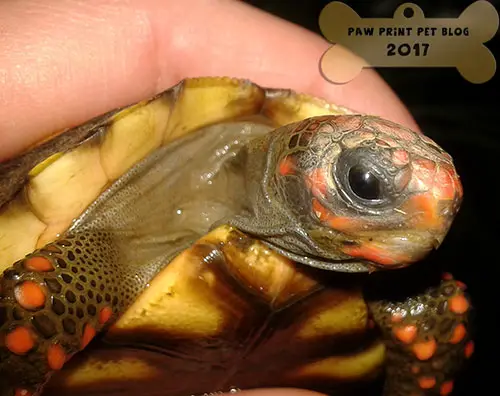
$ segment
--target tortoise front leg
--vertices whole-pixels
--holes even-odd
[[[6,270],[0,280],[0,396],[34,396],[41,393],[43,386],[55,371],[59,370],[69,358],[87,346],[97,333],[110,324],[133,300],[151,278],[154,268],[149,273],[123,265],[119,251],[114,246],[112,237],[104,232],[86,232],[67,236],[28,255]]]
[[[439,286],[429,288],[424,292],[399,301],[382,300],[368,303],[373,319],[381,330],[387,349],[386,383],[384,389],[384,396],[440,395],[445,396],[452,392],[454,378],[466,360],[473,353],[474,345],[470,335],[469,319],[471,305],[464,292],[465,286],[461,282],[453,280],[450,274],[446,274]]]

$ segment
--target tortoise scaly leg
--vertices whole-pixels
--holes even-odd
[[[114,248],[111,236],[101,232],[87,232],[68,236],[28,255],[5,271],[0,281],[0,396],[33,396],[39,394],[53,372],[60,369],[72,355],[85,348],[98,332],[111,323],[115,317],[125,309],[151,277],[149,272],[133,271],[129,274],[127,269],[119,265],[120,254]]]
[[[383,300],[369,303],[372,318],[381,330],[387,348],[386,379],[383,396],[449,395],[452,391],[455,377],[467,359],[473,354],[474,344],[470,337],[469,318],[471,305],[464,292],[465,286],[460,282],[452,279],[451,275],[446,274],[439,286],[428,288],[425,292],[400,301]]]

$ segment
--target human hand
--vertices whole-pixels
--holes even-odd
[[[373,70],[365,70],[348,85],[333,85],[324,80],[319,71],[319,59],[329,46],[323,39],[299,27],[250,7],[241,2],[228,0],[186,0],[180,1],[142,0],[83,0],[5,0],[0,3],[0,77],[2,84],[0,95],[0,161],[12,156],[57,131],[76,125],[106,111],[147,98],[173,85],[183,78],[208,75],[247,78],[263,86],[292,89],[318,96],[360,111],[378,114],[416,129],[414,121],[396,96]],[[239,394],[251,396],[312,395],[306,391],[282,389],[246,391]]]
[[[147,98],[173,85],[183,78],[209,75],[247,78],[263,86],[293,89],[315,95],[360,111],[374,113],[415,128],[415,123],[397,97],[373,70],[365,70],[353,81],[344,85],[334,85],[324,80],[319,71],[319,61],[329,44],[317,35],[235,0],[186,0],[180,1],[142,0],[89,0],[85,1],[63,0],[5,0],[0,3],[0,79],[2,86],[0,93],[0,161],[12,156],[49,135],[112,109]]]

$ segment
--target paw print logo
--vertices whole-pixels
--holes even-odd
[[[321,72],[326,79],[334,83],[345,83],[355,78],[363,68],[374,67],[440,67],[455,68],[468,81],[478,84],[489,81],[496,72],[496,59],[484,44],[494,37],[499,27],[499,14],[489,1],[479,0],[467,7],[458,18],[426,18],[421,8],[412,3],[404,3],[396,9],[393,18],[362,18],[346,4],[335,1],[328,4],[320,13],[319,24],[323,35],[333,44],[324,54],[320,63]]]

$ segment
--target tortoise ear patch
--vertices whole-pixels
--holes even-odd
[[[281,161],[278,166],[278,171],[281,176],[295,175],[296,171],[296,167],[294,159],[290,156],[285,156]]]

